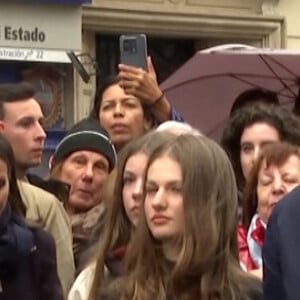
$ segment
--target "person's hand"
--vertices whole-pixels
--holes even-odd
[[[150,57],[147,57],[148,72],[142,69],[131,66],[120,64],[119,69],[120,86],[123,88],[125,93],[129,95],[132,95],[139,99],[144,103],[150,105],[154,104],[157,99],[159,99],[162,93],[157,82],[157,78],[155,70]]]

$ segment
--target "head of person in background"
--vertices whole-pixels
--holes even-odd
[[[0,84],[0,131],[10,143],[13,149],[16,165],[17,174],[18,178],[23,178],[26,172],[29,168],[38,166],[41,162],[46,134],[43,128],[43,124],[44,116],[40,104],[35,98],[35,91],[32,86],[25,83],[21,83],[17,84]]]
[[[57,146],[55,151],[51,160],[50,177],[68,184],[70,187],[68,196],[64,201],[64,206],[71,220],[73,239],[73,249],[76,267],[77,267],[88,242],[96,225],[103,218],[104,208],[101,197],[101,191],[109,175],[116,163],[116,151],[106,132],[100,126],[98,121],[93,119],[87,118],[75,124]]]
[[[202,134],[198,129],[194,128],[189,124],[184,122],[180,122],[171,120],[161,123],[156,129],[156,131],[161,132],[159,131],[164,131],[172,133],[177,135],[186,134],[190,134],[198,136],[202,136]]]
[[[93,284],[87,284],[85,291],[82,291],[82,278],[80,277],[73,287],[70,293],[70,297],[77,293],[85,293],[86,300],[90,294],[91,299],[98,299],[99,290],[104,287],[108,279],[122,275],[123,258],[128,243],[137,224],[141,207],[141,201],[143,193],[143,185],[144,171],[147,163],[148,157],[152,151],[169,140],[175,138],[171,133],[150,132],[145,135],[129,142],[122,150],[119,154],[113,191],[107,194],[109,198],[105,200],[107,207],[107,211],[105,217],[104,237],[100,243],[96,262],[88,268],[92,268],[91,277],[88,281]]]
[[[258,103],[262,103],[268,105],[279,105],[279,100],[276,93],[265,89],[259,88],[252,88],[254,89],[249,89],[243,92],[235,99],[230,111],[230,117],[231,117],[240,109],[244,107],[254,105]]]
[[[237,192],[234,174],[229,160],[225,152],[214,142],[208,138],[189,135],[182,135],[158,148],[150,157],[146,168],[144,194],[141,204],[143,208],[137,229],[130,242],[125,262],[124,284],[121,284],[121,292],[125,299],[213,299],[247,299],[251,292],[261,293],[259,283],[241,270],[237,254],[236,227],[236,216],[235,212]]]
[[[299,147],[286,143],[280,142],[276,142],[263,147],[259,156],[252,169],[250,176],[246,185],[243,200],[243,205],[242,224],[247,232],[247,244],[249,251],[248,261],[244,262],[248,269],[262,268],[262,261],[261,250],[264,238],[264,232],[273,209],[277,203],[285,195],[300,184],[300,151]]]
[[[95,97],[93,110],[91,116],[97,119],[103,127],[108,133],[111,140],[118,151],[128,142],[133,139],[140,136],[149,130],[153,125],[153,117],[148,107],[141,100],[134,96],[125,94],[124,89],[120,87],[120,81],[119,77],[113,77],[105,80],[103,82],[99,87]]]
[[[15,163],[12,149],[8,141],[0,133],[0,235],[0,264],[1,294],[4,298],[11,299],[19,299],[24,298],[29,300],[34,299],[63,299],[62,291],[56,268],[56,264],[55,243],[52,236],[42,230],[35,224],[28,225],[25,221],[26,208],[21,198],[17,182]],[[47,270],[43,276],[41,270]],[[47,281],[47,288],[43,283]]]
[[[254,163],[258,156],[262,146],[269,143],[280,141],[285,141],[296,145],[300,145],[300,120],[291,112],[279,106],[275,106],[260,104],[244,107],[237,111],[229,121],[222,135],[221,144],[229,156],[233,166],[236,176],[239,190],[243,191],[247,178],[248,178]]]
[[[69,184],[70,188],[69,197],[64,204],[67,211],[70,215],[78,213],[86,212],[101,202],[99,198],[101,189],[109,174],[116,164],[116,151],[106,132],[99,124],[96,120],[90,118],[86,118],[75,124],[57,146],[55,151],[51,159],[50,177],[60,180]]]

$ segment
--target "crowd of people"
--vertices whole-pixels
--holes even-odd
[[[148,59],[148,71],[120,64],[118,76],[106,80],[99,85],[91,114],[71,127],[58,145],[49,162],[49,177],[42,178],[30,173],[30,168],[38,166],[41,162],[46,135],[43,126],[44,117],[33,88],[26,83],[12,84],[0,84],[0,299],[7,300],[23,299],[30,300],[194,300],[298,300],[300,294],[298,261],[300,250],[300,236],[297,232],[297,221],[300,214],[300,147],[300,118],[281,106],[275,93],[259,89],[246,90],[234,102],[220,142],[214,141],[184,121],[159,88],[152,62]]]

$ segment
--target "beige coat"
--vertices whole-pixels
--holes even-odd
[[[35,186],[23,181],[18,181],[21,196],[26,208],[26,219],[31,222],[38,224],[52,235],[56,243],[57,261],[58,274],[61,282],[65,297],[66,298],[74,280],[75,268],[72,247],[72,233],[69,219],[62,205],[55,196]]]

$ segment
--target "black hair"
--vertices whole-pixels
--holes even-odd
[[[114,75],[104,79],[101,82],[98,86],[94,99],[94,103],[92,111],[90,113],[90,117],[99,120],[99,112],[101,105],[102,97],[105,90],[111,86],[114,85],[118,84],[120,80],[118,76]],[[151,113],[150,109],[147,105],[142,102],[143,112],[144,110],[145,118],[150,121],[152,126],[155,124],[155,116]]]
[[[4,105],[2,104],[6,103],[10,103],[15,102],[26,99],[33,98],[35,94],[35,90],[31,84],[24,82],[22,83],[18,83],[0,84],[0,118],[2,121],[5,116]]]
[[[119,83],[119,78],[116,76],[111,76],[106,78],[100,83],[99,84],[96,93],[95,92],[94,103],[93,108],[90,114],[91,117],[95,119],[98,119],[98,116],[101,104],[103,94],[105,90],[111,86]]]
[[[1,133],[0,135],[0,159],[4,161],[4,162],[7,166],[9,181],[9,199],[8,199],[11,206],[13,212],[20,215],[21,216],[25,217],[26,209],[26,208],[21,198],[17,182],[16,172],[15,165],[15,161],[12,148],[10,144]]]
[[[278,105],[267,105],[262,103],[258,103],[250,106],[246,106],[240,109],[232,116],[223,132],[221,140],[221,144],[227,153],[230,159],[234,169],[238,186],[241,192],[244,188],[245,182],[240,161],[240,140],[244,129],[258,122],[266,123],[273,127],[277,130],[281,141],[285,141],[295,145],[300,146],[300,119],[291,112]]]
[[[249,89],[243,92],[235,99],[230,111],[230,116],[232,116],[235,112],[244,107],[252,104],[259,103],[272,104],[279,105],[279,100],[276,93],[275,92],[260,88],[252,88],[254,89]]]

